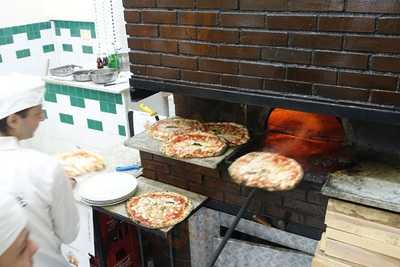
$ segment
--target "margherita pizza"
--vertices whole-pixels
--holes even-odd
[[[205,131],[208,132],[212,133],[227,141],[229,145],[241,145],[246,143],[249,139],[249,134],[247,128],[239,124],[234,123],[230,122],[217,122],[215,123],[204,123]]]
[[[292,159],[275,153],[263,152],[251,152],[235,160],[228,169],[230,175],[235,182],[250,187],[255,187],[271,191],[282,191],[289,190],[296,186],[301,180],[303,176],[303,170],[300,164]]]
[[[104,159],[99,155],[95,153],[80,149],[77,149],[72,151],[56,155],[56,157],[60,162],[64,169],[65,175],[70,178],[85,174],[91,172],[102,170],[106,167],[105,166]]]
[[[173,135],[166,143],[161,146],[161,152],[168,156],[172,157],[181,158],[200,158],[218,156],[222,154],[225,150],[227,146],[226,143],[217,136],[213,134],[202,132],[191,132],[189,133]]]
[[[148,127],[147,131],[149,135],[158,140],[167,141],[172,135],[189,132],[194,131],[203,131],[204,129],[202,125],[199,121],[179,118],[170,118],[168,119],[161,120]]]
[[[151,192],[138,196],[132,197],[127,203],[127,212],[132,220],[145,227],[154,229],[163,228],[174,225],[182,221],[190,214],[192,207],[190,200],[186,196],[171,192]]]

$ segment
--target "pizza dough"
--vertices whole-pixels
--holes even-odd
[[[68,177],[74,177],[88,173],[103,170],[105,167],[104,159],[99,155],[95,153],[80,149],[77,149],[72,151],[56,155],[56,157],[64,168],[65,175]]]
[[[132,197],[127,203],[127,212],[132,220],[145,227],[153,229],[162,228],[174,225],[182,221],[190,214],[192,207],[190,200],[186,196],[171,192],[151,192],[138,196]]]
[[[228,169],[228,171],[234,181],[235,182],[246,186],[259,188],[270,191],[280,191],[289,190],[295,187],[301,180],[303,176],[303,170],[300,164],[292,159],[275,153],[263,152],[251,152],[235,160]]]
[[[178,134],[195,131],[203,131],[204,129],[202,125],[199,121],[179,118],[171,118],[158,121],[152,125],[147,128],[147,133],[154,138],[161,141],[166,141],[173,135]]]
[[[214,123],[204,123],[205,131],[211,133],[212,133],[225,140],[230,145],[241,145],[247,143],[249,139],[249,133],[246,127],[242,126],[242,125],[230,122],[216,122]]]
[[[213,134],[202,132],[192,132],[189,133],[173,135],[166,143],[161,146],[161,152],[170,157],[183,158],[200,158],[218,156],[224,152],[227,147],[226,143],[217,136]]]

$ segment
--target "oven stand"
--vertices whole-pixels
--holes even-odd
[[[208,267],[213,267],[215,263],[226,244],[240,220],[243,215],[243,214],[247,209],[257,190],[257,188],[253,188],[250,192],[245,202],[239,211],[230,227],[224,236],[223,240],[222,240],[217,249],[214,253],[211,258],[211,260],[207,266]]]

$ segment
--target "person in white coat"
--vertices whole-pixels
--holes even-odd
[[[16,200],[15,197],[5,192],[0,192],[1,196],[0,201],[0,210],[2,211],[0,214],[0,267],[33,267],[33,256],[36,252],[38,248],[36,243],[31,240],[29,236],[29,231],[27,228],[27,219],[20,205]]]
[[[71,243],[76,237],[79,231],[79,216],[70,184],[58,162],[52,157],[38,151],[21,147],[19,141],[32,137],[43,117],[43,112],[41,107],[44,85],[41,79],[37,77],[16,75],[0,76],[0,162],[1,166],[0,187],[5,188],[22,202],[28,218],[28,223],[31,233],[31,237],[39,246],[38,252],[34,256],[34,266],[41,267],[47,267],[70,266],[61,254],[61,243]]]

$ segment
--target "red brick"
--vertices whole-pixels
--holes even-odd
[[[328,66],[342,68],[365,69],[367,69],[368,65],[368,55],[366,54],[347,53],[335,52],[329,52],[315,51],[313,54],[313,64],[321,66]]]
[[[305,201],[306,199],[306,191],[304,189],[296,188],[289,191],[286,191],[282,192],[282,196],[283,198],[287,198],[299,200]]]
[[[223,201],[223,192],[215,189],[216,188],[207,188],[201,185],[199,185],[195,183],[190,183],[189,181],[189,187],[190,191],[191,191],[210,197],[211,199]]]
[[[192,172],[188,174],[188,172],[180,167],[179,165],[173,165],[175,166],[171,166],[171,172],[173,176],[185,179],[188,181],[195,183],[202,184],[203,175],[199,173],[193,172]]]
[[[371,103],[382,105],[386,105],[400,107],[400,93],[398,92],[391,92],[379,90],[372,90],[371,93]]]
[[[157,180],[157,176],[155,171],[154,170],[144,169],[143,170],[143,176],[147,178]]]
[[[267,47],[262,49],[262,54],[261,58],[264,60],[282,62],[289,63],[306,64],[310,64],[311,62],[311,52],[297,49],[280,48],[272,47]]]
[[[327,208],[319,205],[308,203],[303,201],[286,198],[283,203],[284,207],[286,207],[297,211],[303,214],[313,215],[325,217],[325,209]]]
[[[323,230],[325,230],[325,228],[324,215],[323,217],[319,216],[305,216],[304,225],[305,223],[308,227],[309,226]]]
[[[215,72],[222,73],[227,73],[234,74],[238,73],[238,63],[234,61],[220,60],[212,59],[200,58],[199,61],[199,69],[205,71]]]
[[[312,93],[312,84],[308,83],[300,82],[286,81],[278,80],[266,79],[264,83],[264,90],[266,90],[285,93],[289,93],[307,95],[311,95]]]
[[[222,45],[218,47],[218,56],[221,57],[228,58],[249,59],[258,59],[260,56],[260,49],[256,47],[235,46],[226,46]]]
[[[140,12],[135,10],[124,10],[124,17],[126,22],[129,23],[135,23],[140,22]]]
[[[383,0],[385,1],[379,0],[347,0],[346,4],[345,11],[350,12],[373,13],[396,13],[396,14],[400,13],[400,2],[396,0]]]
[[[174,39],[182,39],[193,40],[197,38],[196,28],[192,27],[183,27],[168,25],[169,26],[164,25],[160,25],[159,32],[160,30],[160,36],[161,38]]]
[[[397,85],[397,77],[393,76],[376,75],[348,72],[340,72],[338,79],[338,85],[350,86],[354,87],[365,88],[378,89],[395,90]]]
[[[175,80],[179,78],[179,70],[171,68],[147,66],[146,69],[146,74],[147,76],[156,77],[167,79],[175,79]]]
[[[369,33],[373,33],[375,30],[375,17],[353,17],[347,16],[349,17],[341,16],[319,16],[319,31],[338,32],[352,32]]]
[[[263,10],[272,11],[285,11],[287,8],[287,0],[267,0],[269,1],[263,0],[241,0],[240,3],[240,9],[243,10],[254,10],[259,11]]]
[[[195,57],[188,57],[180,55],[179,56],[171,55],[161,55],[161,64],[164,66],[179,68],[184,69],[196,70],[198,69],[197,64],[197,58]]]
[[[240,42],[243,44],[265,45],[273,45],[286,46],[288,38],[286,33],[269,32],[265,31],[242,31],[240,37]]]
[[[245,203],[246,199],[246,198],[239,195],[230,193],[228,192],[224,192],[223,196],[224,202],[229,204],[237,206],[241,206]]]
[[[143,7],[155,7],[156,5],[156,0],[123,0],[123,3],[124,7],[130,8]]]
[[[224,180],[213,177],[209,177],[205,176],[203,178],[203,184],[204,186],[209,188],[213,188],[217,190],[224,191],[224,187],[226,183]]]
[[[156,171],[160,173],[164,173],[166,174],[170,173],[170,170],[168,165],[164,163],[153,161],[155,160],[142,160],[141,162],[144,169],[147,169]]]
[[[177,20],[177,16],[175,11],[163,11],[147,10],[143,10],[142,12],[143,22],[145,23],[164,24],[176,24]]]
[[[219,13],[213,12],[197,12],[189,11],[187,12],[178,12],[178,20],[179,24],[188,25],[211,26],[213,26],[217,25],[217,14]]]
[[[342,45],[342,37],[338,35],[315,34],[310,34],[294,33],[289,35],[289,46],[299,47],[303,48],[320,49],[341,49]]]
[[[362,36],[345,36],[344,47],[345,50],[360,51],[370,52],[385,53],[400,53],[400,38],[384,37]]]
[[[311,82],[317,82],[327,84],[335,84],[336,82],[336,71],[322,69],[312,68],[303,68],[289,67],[287,71],[287,79],[290,80],[298,81]]]
[[[140,65],[135,65],[131,64],[130,66],[130,70],[133,74],[140,75],[146,75],[146,66]]]
[[[318,12],[331,11],[343,11],[344,7],[344,0],[332,0],[328,1],[324,0],[288,0],[288,10],[291,11],[314,11]]]
[[[269,64],[263,64],[245,63],[241,63],[240,66],[240,74],[265,78],[284,79],[285,77],[285,68],[283,67],[273,65]]]
[[[391,34],[400,34],[400,18],[396,17],[381,17],[377,19],[377,31],[378,33]]]
[[[287,213],[286,217],[288,221],[299,224],[305,224],[305,215],[302,214],[291,210]]]
[[[233,87],[237,87],[245,89],[262,89],[263,85],[263,80],[258,78],[241,76],[231,75],[223,75],[221,78],[221,84],[224,85]]]
[[[265,215],[269,217],[280,218],[284,218],[287,212],[286,210],[280,207],[272,205],[268,205],[268,204],[264,206],[263,205],[263,209],[262,213]]]
[[[237,9],[239,0],[197,0],[197,6],[195,6],[199,9]]]
[[[133,64],[152,65],[160,65],[161,59],[160,54],[156,53],[151,53],[132,51],[134,52],[129,52],[130,62],[135,63]]]
[[[220,80],[220,75],[214,73],[204,72],[184,71],[182,71],[181,74],[181,78],[182,80],[198,82],[203,83],[209,83],[218,84]]]
[[[161,181],[161,182],[169,184],[180,188],[187,189],[188,189],[188,181],[185,180],[180,178],[169,175],[158,173],[157,174],[157,180]]]
[[[321,204],[324,206],[326,206],[328,201],[328,197],[323,195],[322,195],[321,191],[317,191],[311,190],[307,192],[307,201],[311,203],[320,204]]]
[[[363,102],[367,102],[369,98],[369,91],[365,89],[361,89],[349,87],[339,86],[327,85],[317,84],[315,85],[314,86],[314,94],[318,96],[332,99],[345,100]]]
[[[215,42],[220,43],[237,43],[239,40],[239,31],[233,30],[220,30],[209,28],[198,28],[197,31],[197,39],[201,41]]]
[[[398,72],[400,72],[400,59],[399,57],[381,56],[372,56],[370,65],[371,65],[371,69],[379,71]]]
[[[265,17],[264,15],[252,14],[245,14],[241,13],[241,14],[222,13],[220,16],[220,24],[225,27],[247,27],[264,28],[265,21]]]
[[[266,26],[268,29],[277,30],[303,30],[312,31],[316,29],[316,25],[317,17],[315,16],[309,16],[289,15],[272,15],[266,17]]]
[[[148,159],[153,159],[153,154],[147,152],[141,151],[140,152],[140,156],[141,160]]]
[[[126,30],[127,34],[132,36],[147,37],[157,37],[158,35],[158,27],[157,25],[153,25],[135,24],[126,24]]]
[[[179,45],[179,52],[183,54],[193,55],[206,56],[216,56],[217,54],[217,46],[210,45],[206,44],[193,43],[185,42],[180,42]]]
[[[176,8],[193,8],[194,6],[193,0],[157,0],[157,7]]]
[[[130,38],[128,40],[128,44],[129,48],[138,50],[142,50],[158,52],[175,53],[177,53],[177,42],[175,41],[160,40],[154,39],[131,38]]]

